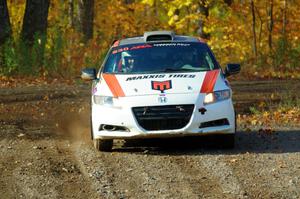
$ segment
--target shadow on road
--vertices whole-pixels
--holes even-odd
[[[236,135],[236,143],[234,149],[225,149],[221,147],[222,140],[218,139],[218,136],[210,136],[192,137],[180,138],[158,139],[131,140],[127,140],[123,145],[114,149],[114,151],[121,152],[137,152],[139,153],[144,152],[150,155],[184,155],[217,154],[231,154],[254,153],[289,153],[300,152],[300,131],[282,131],[280,132],[267,133],[249,132],[238,132]]]

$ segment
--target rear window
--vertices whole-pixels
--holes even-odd
[[[116,47],[112,49],[108,58],[104,66],[103,72],[106,73],[131,74],[142,73],[184,72],[196,72],[213,70],[219,68],[207,45],[200,43],[174,43],[160,43],[142,44],[138,44]]]

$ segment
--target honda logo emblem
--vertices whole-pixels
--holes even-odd
[[[161,103],[167,103],[167,97],[163,96],[161,96],[158,98],[158,102]]]

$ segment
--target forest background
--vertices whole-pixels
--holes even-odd
[[[239,78],[252,79],[268,79],[272,78],[287,79],[300,79],[299,63],[300,53],[300,1],[296,0],[139,0],[29,0],[0,0],[0,77],[6,77],[19,76],[60,77],[64,78],[78,76],[82,68],[88,66],[99,67],[111,44],[116,39],[140,35],[146,31],[157,30],[173,30],[178,34],[183,34],[204,38],[211,47],[223,67],[228,63],[237,62],[242,64],[242,74]]]

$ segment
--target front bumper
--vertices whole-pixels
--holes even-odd
[[[121,98],[116,102],[114,107],[100,106],[92,103],[92,117],[93,139],[112,139],[149,138],[170,137],[193,136],[212,134],[231,134],[235,132],[235,118],[233,106],[231,100],[227,100],[204,106],[202,104],[204,96],[198,93],[193,95],[177,94],[168,95],[168,103],[164,105],[167,105],[195,104],[195,106],[190,121],[184,128],[173,130],[162,130],[148,131],[142,128],[137,121],[132,111],[132,107],[149,106],[161,106],[164,104],[158,103],[158,96],[143,96],[127,97]],[[228,125],[222,125],[200,128],[201,123],[213,121],[221,119],[225,119],[228,121]],[[125,127],[129,131],[114,131],[100,130],[100,126],[104,124]],[[200,108],[205,108],[207,111],[202,115],[199,111]]]

